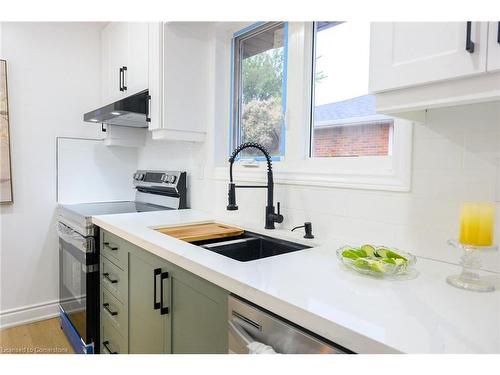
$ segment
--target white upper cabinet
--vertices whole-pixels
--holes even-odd
[[[423,121],[426,109],[491,101],[500,101],[500,44],[498,44],[498,22],[402,22],[400,23],[372,23],[371,32],[369,84],[370,91],[375,94],[377,113]]]
[[[105,104],[115,101],[148,88],[148,23],[111,22],[103,30],[101,35],[102,57],[102,102]]]
[[[500,71],[500,22],[490,22],[489,25],[488,50],[487,69],[489,72]]]
[[[375,93],[390,90],[478,74],[486,72],[487,40],[488,26],[487,22],[374,22],[371,29],[370,74],[370,91]]]
[[[127,96],[141,91],[148,88],[148,43],[148,23],[142,23],[136,22],[134,23],[128,23],[128,52],[127,71],[125,75],[125,84],[127,87]]]
[[[152,132],[152,138],[156,140],[174,140],[200,142],[205,140],[208,117],[210,70],[213,66],[212,61],[211,46],[213,29],[210,23],[200,22],[170,22],[159,25],[150,23],[149,30],[149,68],[150,114],[151,120],[149,128]]]
[[[148,83],[150,100],[149,103],[149,130],[153,131],[154,130],[161,129],[163,125],[163,50],[163,22],[148,23],[148,41],[149,45],[148,56],[148,63],[149,67],[148,72]]]
[[[121,91],[122,67],[127,63],[127,24],[122,22],[114,22],[107,25],[103,30],[101,36],[102,62],[101,61],[102,71],[102,102],[106,104],[120,99],[123,95],[123,91]]]

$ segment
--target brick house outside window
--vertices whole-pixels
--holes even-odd
[[[393,121],[391,117],[376,114],[374,97],[369,94],[344,101],[319,105],[314,108],[314,120],[312,157],[344,157],[367,156],[387,156],[392,154]]]

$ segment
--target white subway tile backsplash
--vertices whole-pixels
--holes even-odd
[[[337,216],[347,216],[348,204],[347,198],[349,193],[347,191],[340,189],[336,189],[334,194],[332,194],[332,190],[327,188],[310,187],[295,187],[280,185],[276,191],[276,200],[281,201],[283,207],[288,207],[308,211],[319,212]]]
[[[380,193],[354,191],[348,195],[348,217],[359,219],[376,221],[382,223],[390,223],[395,224],[408,221],[411,210],[412,201],[408,194],[388,193],[384,194]]]
[[[280,227],[290,229],[310,220],[313,224],[313,230],[318,237],[339,239],[348,243],[372,242],[378,244],[393,245],[421,256],[456,263],[460,261],[460,252],[447,245],[448,239],[457,237],[460,203],[467,200],[482,201],[497,201],[496,239],[500,240],[500,106],[495,102],[457,107],[428,110],[426,124],[414,124],[413,166],[411,191],[406,193],[283,185],[275,185],[275,201],[280,201],[285,220]],[[233,219],[258,227],[264,225],[264,212],[266,201],[266,189],[237,189],[238,211],[226,211],[227,199],[227,182],[192,178],[190,191],[198,197],[191,197],[192,207],[213,212],[229,221]],[[186,170],[191,170],[205,157],[203,148],[190,146],[189,152],[183,153],[180,146],[173,147],[174,158],[169,162],[169,150],[156,145],[148,157],[155,159],[149,163],[147,152],[142,153],[144,160],[139,164],[145,167],[163,165],[161,156],[167,165],[182,166],[183,157]],[[484,254],[484,269],[500,271],[500,253]]]
[[[413,166],[414,170],[459,170],[462,168],[463,148],[463,142],[457,143],[448,139],[437,138],[435,139],[416,139],[414,142],[414,151]],[[425,150],[425,152],[420,152],[420,150]]]

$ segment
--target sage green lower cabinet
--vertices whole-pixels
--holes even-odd
[[[167,311],[168,289],[168,266],[161,260],[141,250],[129,252],[129,298],[129,353],[140,354],[147,354],[170,353],[170,311]],[[161,300],[164,306],[162,313]]]
[[[227,315],[227,301],[228,293],[222,289],[193,274],[176,267],[172,273],[171,284],[172,323],[171,332],[171,338],[172,354],[228,354]]]
[[[123,272],[121,288],[114,288],[120,281],[114,283],[104,278],[101,282],[101,306],[101,323],[101,336],[105,336],[105,340],[101,337],[101,353],[184,353],[201,354],[228,353],[227,332],[227,291],[124,240],[104,231],[104,237],[109,237],[120,245],[121,256],[114,258],[101,251],[102,263],[111,270],[117,267],[109,277],[113,282]],[[108,247],[107,252],[115,251]]]

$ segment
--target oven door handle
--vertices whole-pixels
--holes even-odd
[[[94,253],[95,246],[94,245],[94,241],[93,237],[85,237],[80,234],[69,227],[60,222],[58,222],[56,229],[58,235],[60,239],[72,245],[77,249],[85,253]]]

